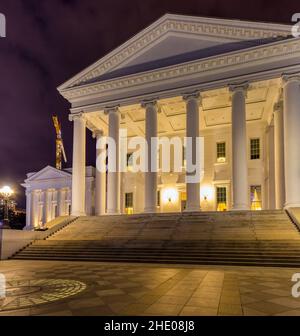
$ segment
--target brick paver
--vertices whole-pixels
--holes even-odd
[[[200,266],[137,264],[117,263],[64,262],[26,261],[2,261],[0,265],[0,273],[5,275],[7,286],[7,297],[0,299],[0,315],[106,315],[144,315],[148,316],[155,315],[183,316],[190,315],[198,316],[211,315],[292,315],[300,316],[300,299],[293,298],[291,294],[292,283],[291,279],[292,275],[300,270],[283,268]],[[50,292],[55,285],[55,292]]]

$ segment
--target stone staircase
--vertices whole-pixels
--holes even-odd
[[[122,262],[138,262],[225,265],[248,265],[283,266],[296,267],[300,266],[300,233],[285,212],[276,210],[255,212],[248,211],[234,212],[210,212],[192,213],[121,216],[83,217],[79,218],[55,234],[45,240],[37,241],[13,256],[14,259],[59,260]]]

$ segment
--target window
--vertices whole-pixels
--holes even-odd
[[[260,159],[260,139],[258,138],[254,138],[256,139],[250,139],[250,159],[253,160]]]
[[[157,207],[160,207],[161,204],[160,199],[160,190],[158,190],[157,193]]]
[[[262,210],[261,193],[261,186],[259,185],[254,185],[250,187],[250,196],[251,206],[251,210]]]
[[[125,193],[125,213],[129,215],[132,214],[133,214],[133,193]]]
[[[217,143],[217,161],[218,163],[222,163],[226,161],[226,143],[224,142],[221,142]]]
[[[227,209],[227,192],[226,187],[217,187],[216,191],[217,207],[217,211],[226,211]]]

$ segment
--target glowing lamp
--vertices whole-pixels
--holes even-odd
[[[173,188],[167,188],[169,189],[165,189],[162,194],[162,199],[164,203],[175,203],[178,199],[178,193],[177,189]]]
[[[226,162],[226,158],[224,157],[219,157],[217,160],[218,163],[225,163]]]
[[[2,229],[10,229],[9,220],[8,205],[9,199],[13,194],[14,193],[12,189],[8,186],[5,186],[0,189],[0,193],[4,200],[4,218],[3,222]]]
[[[209,201],[213,200],[213,189],[211,187],[207,186],[204,186],[200,188],[200,195],[201,199],[205,201]]]
[[[9,186],[5,186],[0,189],[0,193],[4,198],[8,198],[11,197],[14,192],[13,191]]]

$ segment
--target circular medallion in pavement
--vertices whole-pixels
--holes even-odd
[[[75,280],[55,279],[37,279],[33,280],[12,280],[6,282],[5,294],[4,298],[0,298],[0,312],[4,311],[28,308],[43,304],[55,302],[78,294],[86,289],[86,284]]]

